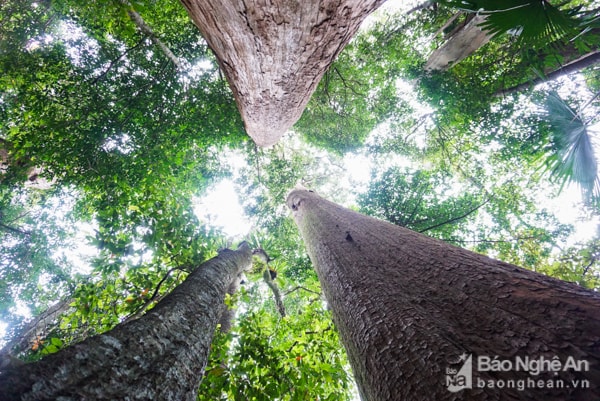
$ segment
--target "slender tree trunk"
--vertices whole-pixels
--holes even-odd
[[[300,117],[310,97],[323,75],[335,58],[355,34],[364,18],[382,4],[384,0],[338,0],[332,1],[304,0],[277,1],[273,0],[258,2],[246,0],[181,0],[214,53],[231,87],[248,134],[260,146],[274,145]]]
[[[499,91],[496,95],[501,96],[510,94],[534,87],[536,85],[545,81],[554,80],[562,76],[578,72],[583,69],[594,65],[600,63],[600,51],[596,50],[582,56],[557,69],[550,71],[545,71],[545,77],[539,77],[530,81]]]
[[[355,375],[362,398],[367,401],[474,399],[598,400],[600,394],[600,294],[468,251],[391,224],[345,209],[306,190],[295,190],[289,196],[287,202],[292,211],[318,275]],[[529,358],[533,360],[559,358],[562,364],[585,359],[589,365],[589,371],[576,372],[571,369],[548,375],[545,368],[537,377],[524,370],[499,371],[479,369],[478,362],[488,356],[503,361]],[[580,390],[573,388],[501,388],[478,388],[482,380],[528,380],[561,378],[571,385],[570,380],[589,380],[590,388]],[[468,355],[472,355],[472,389],[457,391],[445,381],[455,378]]]
[[[114,399],[141,400],[195,400],[202,373],[206,363],[215,327],[225,307],[223,302],[227,288],[236,276],[251,263],[251,251],[244,242],[236,251],[226,250],[200,266],[180,285],[144,316],[127,324],[121,324],[109,332],[93,337],[34,363],[0,373],[0,400],[81,400]]]
[[[276,307],[281,317],[286,317],[286,311],[281,294],[277,285],[271,277],[270,269],[267,267],[263,273],[263,278],[266,283],[271,290],[272,291]]]

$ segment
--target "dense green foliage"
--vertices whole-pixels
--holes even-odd
[[[2,178],[4,202],[28,201],[13,207],[50,208],[53,203],[75,202],[66,212],[73,220],[90,223],[89,242],[99,252],[92,262],[95,269],[90,281],[78,285],[74,295],[83,298],[115,298],[108,303],[117,316],[109,318],[103,306],[97,312],[104,317],[101,328],[93,327],[91,333],[112,327],[118,320],[117,305],[133,287],[152,287],[169,268],[195,265],[209,254],[205,229],[194,219],[190,197],[205,187],[210,179],[222,174],[216,163],[216,156],[209,146],[221,147],[244,139],[233,101],[223,82],[215,78],[214,65],[198,74],[193,82],[180,74],[162,57],[149,57],[153,50],[149,41],[137,32],[118,7],[107,5],[102,11],[65,5],[40,3],[36,6],[16,1],[3,4],[3,46],[0,56],[3,124],[2,143],[9,154],[7,162],[8,173]],[[23,297],[14,291],[25,283],[46,286],[38,280],[44,274],[44,283],[64,282],[65,273],[56,269],[53,255],[27,263],[28,255],[13,250],[13,256],[4,257],[23,268],[30,264],[30,281],[5,271],[4,280],[12,289],[14,298],[36,305],[41,299],[31,295]],[[23,174],[18,173],[34,165],[42,166],[41,179],[57,190],[50,191],[30,189],[30,194],[20,197]],[[46,223],[38,231],[46,231],[47,241],[65,231],[64,227],[53,228],[41,217],[37,224]],[[196,49],[195,57],[205,60],[205,46],[199,46],[196,40],[182,47]],[[80,302],[84,323],[97,302]],[[36,256],[46,248],[39,241],[32,245]],[[3,214],[4,219],[17,227],[26,224]],[[121,273],[134,276],[122,279]],[[219,132],[219,141],[212,140]]]
[[[309,259],[284,204],[287,192],[299,183],[362,212],[482,253],[598,290],[600,283],[597,237],[574,238],[576,218],[598,222],[598,176],[593,139],[598,118],[600,70],[592,64],[576,74],[533,87],[534,80],[548,76],[559,67],[599,46],[597,22],[589,18],[593,3],[580,1],[566,12],[559,6],[549,14],[551,29],[525,26],[528,21],[494,15],[486,24],[496,35],[491,42],[447,71],[425,72],[428,55],[471,17],[465,12],[452,19],[456,9],[429,3],[408,13],[382,14],[361,31],[329,69],[293,131],[271,149],[258,150],[246,136],[231,93],[205,43],[179,3],[161,0],[92,2],[6,0],[0,7],[0,320],[10,326],[6,338],[19,337],[24,315],[37,316],[55,302],[64,302],[66,314],[40,325],[40,335],[12,353],[26,359],[37,359],[143,313],[177,285],[196,266],[239,239],[229,237],[197,214],[198,201],[220,178],[232,179],[252,228],[246,239],[271,257],[268,267],[258,264],[247,276],[239,294],[227,300],[239,310],[231,332],[217,334],[198,399],[344,400],[351,397],[349,368]],[[578,193],[573,183],[587,191],[578,216],[567,222],[550,206],[560,191]],[[143,33],[131,15],[140,15],[154,34]],[[277,278],[267,285],[262,275],[267,267],[277,271]],[[271,286],[276,285],[286,312],[282,317]],[[370,172],[368,181],[349,176],[350,171]],[[519,38],[505,33],[522,25],[526,35]],[[157,39],[174,53],[177,63],[156,44]],[[484,10],[490,1],[472,2]],[[528,82],[529,87],[501,96]],[[582,35],[569,42],[574,30]]]
[[[272,303],[257,302],[261,297],[260,287],[255,286],[243,292],[240,301],[249,305],[249,309],[240,315],[240,323],[233,332],[218,335],[213,345],[214,350],[199,393],[200,400],[259,399],[274,398],[288,400],[304,400],[317,398],[323,400],[349,400],[349,376],[346,358],[331,321],[330,312],[323,310],[320,296],[314,291],[319,288],[317,282],[313,282],[286,294],[286,304],[289,315],[284,317],[278,316]]]

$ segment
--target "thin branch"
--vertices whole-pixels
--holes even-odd
[[[336,66],[334,66],[333,69],[339,77],[341,80],[345,88],[349,89],[351,92],[358,96],[366,96],[366,95],[355,90],[348,82],[343,76]],[[359,82],[354,80],[355,83],[360,86],[362,84]]]
[[[286,311],[283,302],[281,294],[277,286],[271,278],[270,269],[269,271],[268,266],[263,273],[263,277],[266,283],[272,291],[277,308],[279,313],[282,317],[286,317]]]
[[[139,13],[136,12],[131,4],[128,0],[119,0],[124,6],[128,7],[128,14],[130,18],[140,30],[140,31],[148,36],[155,45],[159,47],[164,54],[177,68],[177,69],[181,69],[181,62],[173,53],[158,37],[154,32],[151,27],[147,25]]]
[[[479,209],[490,201],[490,200],[489,196],[484,202],[476,206],[460,216],[458,216],[448,220],[441,223],[436,224],[419,231],[421,233],[444,225],[452,223],[456,221],[461,220],[465,218]]]
[[[332,325],[330,325],[324,329],[320,331],[305,331],[304,334],[309,335],[317,334],[321,334],[332,329]]]
[[[466,171],[462,166],[463,163],[455,162],[446,145],[446,139],[444,136],[444,130],[438,123],[437,128],[438,136],[434,136],[434,138],[441,148],[441,151],[447,160],[450,166],[455,168],[461,176],[483,192],[483,193],[487,198],[491,198],[493,195],[490,191],[486,189],[484,185]],[[514,209],[511,209],[518,221],[528,227],[532,225],[523,220],[518,213],[514,213]],[[512,177],[511,179],[505,180],[503,185],[511,183]],[[518,173],[514,172],[513,177]]]
[[[581,276],[582,278],[583,279],[586,274],[587,274],[589,270],[598,260],[599,259],[596,252],[594,252],[594,253],[591,257],[588,265],[583,268],[583,271]]]
[[[137,44],[130,48],[125,50],[125,51],[116,58],[110,62],[107,68],[99,75],[92,80],[92,84],[96,83],[101,79],[114,67],[116,63],[124,57],[130,52],[138,47],[143,44],[145,39],[141,39]]]
[[[408,217],[407,218],[403,218],[401,224],[397,224],[405,227],[407,223],[414,221],[414,219],[417,213],[418,209],[422,202],[425,194],[425,188],[421,188],[419,192],[417,193],[418,199],[416,199],[416,201],[412,211]]]
[[[183,270],[179,267],[176,267],[169,270],[157,285],[151,297],[135,312],[127,317],[123,322],[124,323],[134,320],[139,318],[149,306],[159,298],[159,291],[162,285],[174,270]]]
[[[332,325],[330,325],[324,329],[320,331],[305,331],[304,334],[308,335],[321,334],[332,329],[333,328]],[[298,345],[299,341],[297,340],[292,343],[292,345],[287,349],[286,353],[290,353],[295,346]]]
[[[21,230],[4,224],[2,223],[0,223],[0,228],[4,229],[6,231],[12,232],[21,235],[30,236],[31,234],[30,232],[24,231]]]
[[[291,346],[290,346],[286,352],[286,353],[290,353],[294,347],[298,344],[298,341],[297,340],[293,342]]]
[[[322,293],[318,292],[305,288],[307,287],[300,286],[297,286],[292,289],[284,293],[283,295],[286,296],[296,291],[301,289],[302,290],[315,294],[320,296],[321,294]]]

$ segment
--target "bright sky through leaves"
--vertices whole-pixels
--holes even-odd
[[[276,314],[272,292],[263,282],[264,265],[247,274],[246,293],[239,298],[237,342],[227,349],[228,367],[238,367],[244,379],[257,389],[264,385],[244,368],[249,353],[235,354],[239,344],[247,343],[256,327],[258,345],[267,337],[271,361],[293,361],[316,347],[305,361],[331,361],[332,353],[343,354],[320,299],[318,280],[285,203],[286,194],[298,183],[337,203],[498,259],[596,289],[600,288],[597,259],[597,211],[582,204],[579,189],[570,184],[559,197],[556,185],[537,169],[553,140],[534,109],[542,107],[543,87],[529,88],[514,97],[493,95],[532,79],[531,69],[544,69],[542,64],[519,62],[519,51],[511,39],[497,38],[448,71],[425,75],[422,68],[432,50],[444,44],[446,34],[465,22],[465,15],[439,4],[408,0],[389,0],[365,21],[362,31],[333,64],[310,101],[303,118],[275,147],[257,150],[246,135],[227,82],[189,17],[177,2],[72,2],[40,3],[30,17],[30,3],[5,0],[22,11],[0,28],[0,38],[14,38],[14,45],[1,51],[0,114],[9,132],[0,132],[0,138],[22,155],[23,167],[42,167],[47,174],[33,180],[24,175],[14,184],[49,192],[67,190],[75,198],[60,209],[47,197],[27,201],[8,191],[0,204],[0,223],[10,226],[0,246],[0,282],[5,283],[4,315],[0,315],[0,342],[25,317],[32,317],[64,296],[76,305],[46,338],[57,337],[68,343],[110,328],[138,310],[155,290],[166,295],[185,277],[185,268],[198,265],[224,246],[235,247],[243,238],[269,253],[288,315],[285,321]],[[561,97],[575,110],[597,94],[599,77],[586,70],[550,84],[564,87]],[[129,7],[140,15],[181,63],[179,69],[127,15]],[[331,342],[312,341],[289,347],[308,330]],[[597,121],[597,100],[585,110],[583,121]],[[316,364],[313,379],[320,384],[327,370]],[[49,249],[45,259],[43,251],[30,263],[31,249]],[[210,380],[222,377],[207,375],[207,386],[225,391]],[[311,394],[311,399],[344,399],[340,397]],[[61,219],[73,209],[73,220]],[[334,376],[334,388],[344,381]],[[206,400],[219,398],[205,391]]]
[[[221,229],[228,237],[238,238],[242,237],[249,232],[251,228],[250,223],[245,216],[237,193],[233,182],[229,179],[225,179],[216,184],[209,190],[207,195],[199,199],[195,206],[194,210],[196,214],[201,221],[206,221],[209,225]]]

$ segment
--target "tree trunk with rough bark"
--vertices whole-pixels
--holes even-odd
[[[226,250],[200,266],[180,285],[144,316],[129,323],[123,324],[104,334],[93,337],[49,356],[38,362],[0,372],[0,397],[3,401],[16,400],[96,400],[100,399],[157,400],[195,400],[216,325],[225,307],[223,302],[227,288],[237,275],[251,264],[251,250],[244,242],[236,251]]]
[[[265,147],[275,144],[281,137],[300,117],[309,99],[323,75],[335,58],[355,34],[364,18],[382,4],[385,0],[349,0],[321,1],[313,0],[267,1],[257,2],[246,0],[181,0],[214,53],[231,87],[247,131],[257,145]]]
[[[349,358],[363,401],[406,400],[451,400],[455,399],[494,400],[521,399],[534,400],[598,400],[600,393],[600,294],[456,247],[398,226],[350,211],[305,190],[294,190],[287,201],[307,247]],[[558,358],[563,365],[573,361],[587,361],[590,370],[579,372],[569,368],[555,376],[545,368],[538,376],[526,371],[487,371],[484,357],[516,362],[516,358],[535,360]],[[571,385],[571,380],[588,380],[591,388],[584,389],[566,388],[479,388],[481,380],[507,383],[511,380],[563,380]],[[472,375],[463,374],[472,378],[471,387],[459,391],[461,382],[454,382],[454,387],[447,385],[457,378],[470,354],[472,358]],[[485,362],[479,370],[479,360]]]

